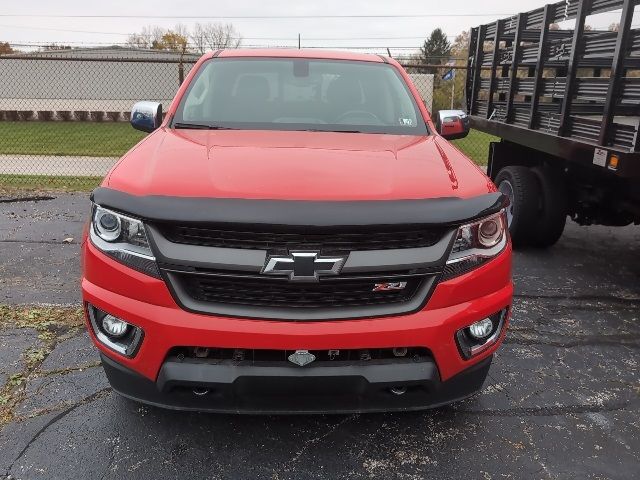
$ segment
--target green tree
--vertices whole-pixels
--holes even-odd
[[[424,63],[432,65],[441,65],[447,62],[451,53],[451,45],[445,34],[440,28],[437,28],[432,31],[429,38],[424,43],[420,50],[421,59]],[[428,73],[436,73],[436,69],[432,68]]]

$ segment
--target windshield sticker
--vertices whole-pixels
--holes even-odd
[[[413,126],[413,120],[410,118],[400,118],[399,121],[400,125],[405,126]]]

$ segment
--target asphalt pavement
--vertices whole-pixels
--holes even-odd
[[[557,246],[546,251],[527,250],[514,254],[516,292],[511,330],[496,357],[483,391],[475,397],[446,408],[417,413],[326,416],[237,416],[174,412],[143,406],[121,398],[110,389],[86,333],[62,332],[53,350],[25,380],[23,400],[16,406],[16,418],[0,431],[0,478],[40,479],[109,478],[322,479],[326,478],[481,479],[632,479],[640,476],[640,228],[580,227],[571,222]],[[78,305],[79,237],[88,212],[87,194],[61,194],[30,201],[0,201],[0,303]],[[0,385],[24,366],[25,355],[42,341],[32,328],[0,328]]]

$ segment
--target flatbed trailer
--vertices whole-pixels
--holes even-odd
[[[467,109],[472,127],[499,137],[501,141],[491,143],[488,162],[488,173],[502,191],[511,197],[512,204],[508,215],[514,245],[551,246],[560,238],[568,215],[579,224],[627,225],[640,222],[640,29],[633,29],[633,14],[640,0],[566,0],[471,29],[466,88]],[[619,14],[619,27],[613,31],[592,31],[588,25],[589,16],[606,12]],[[573,29],[557,29],[558,23],[574,21]]]

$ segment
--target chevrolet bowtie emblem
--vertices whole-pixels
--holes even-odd
[[[296,281],[317,282],[320,276],[333,275],[337,275],[342,268],[346,259],[343,257],[321,257],[318,252],[291,252],[289,256],[270,256],[267,261],[262,273],[268,275],[287,275],[291,281]]]
[[[288,356],[288,360],[293,363],[297,365],[302,367],[311,363],[316,359],[315,355],[311,354],[308,350],[296,350],[294,353]]]

